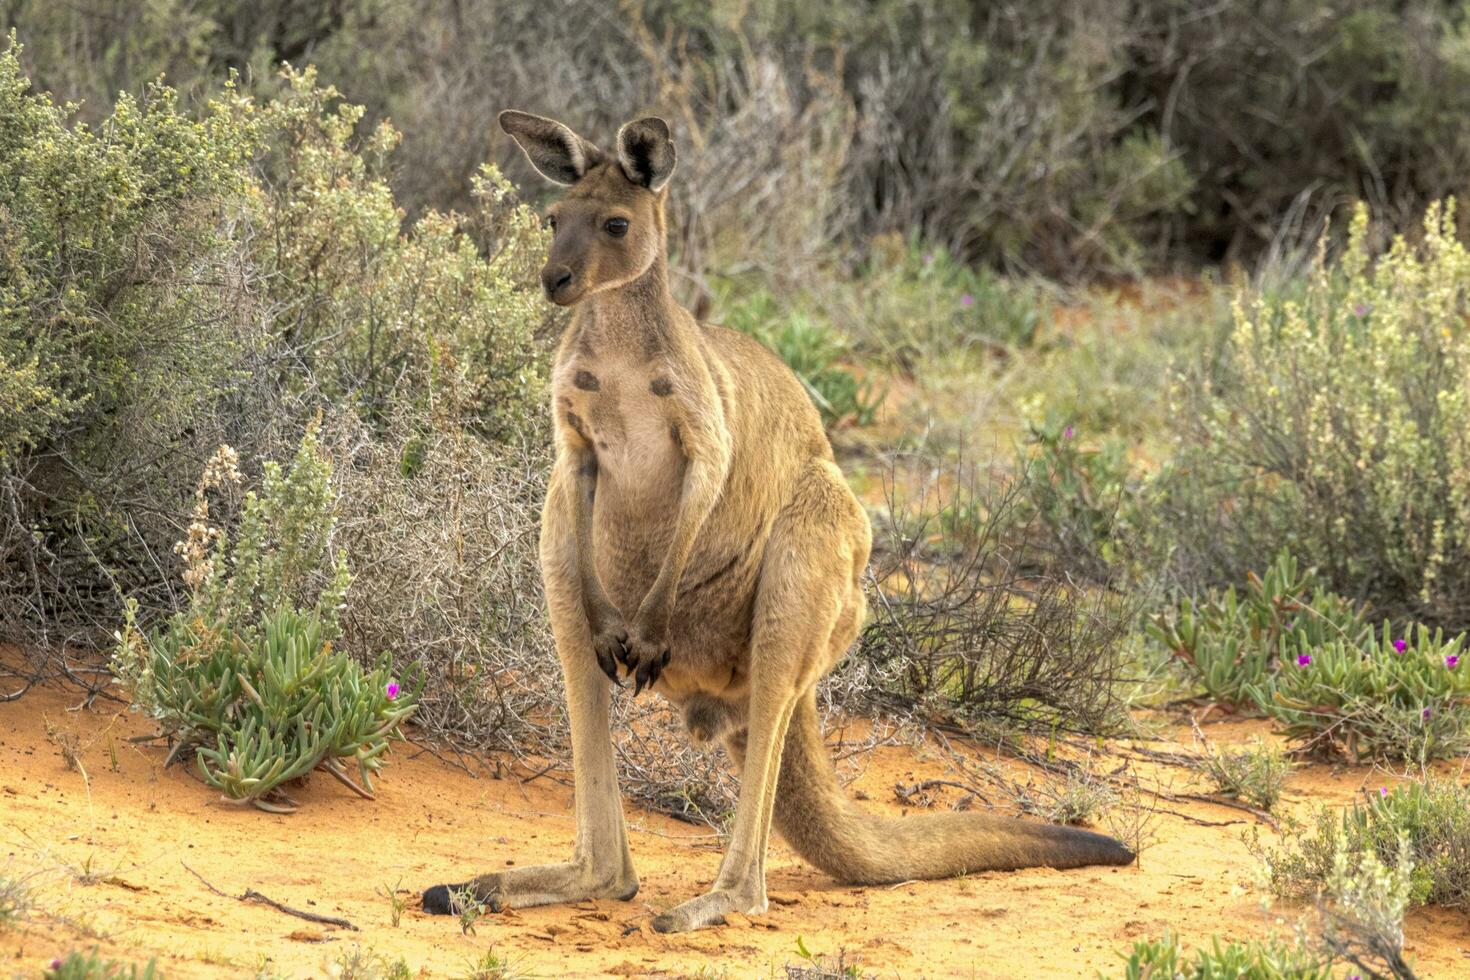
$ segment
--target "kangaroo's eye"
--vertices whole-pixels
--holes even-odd
[[[620,238],[626,235],[628,228],[628,220],[620,218],[612,218],[607,221],[604,226],[607,233],[613,237]]]

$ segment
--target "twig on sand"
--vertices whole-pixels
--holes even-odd
[[[275,901],[253,889],[248,889],[239,896],[231,896],[216,887],[182,860],[181,865],[198,879],[212,892],[222,897],[235,899],[242,902],[253,902],[266,905],[286,914],[319,924],[336,926],[354,931],[359,931],[357,927],[345,919],[321,915],[296,909]]]

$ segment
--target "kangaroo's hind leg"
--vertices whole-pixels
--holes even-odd
[[[768,543],[757,587],[750,652],[750,693],[741,764],[741,790],[729,846],[711,891],[659,915],[652,924],[660,932],[684,931],[722,922],[726,912],[757,914],[766,911],[765,862],[782,749],[793,710],[798,701],[833,663],[833,639],[840,628],[850,641],[854,610],[861,610],[860,575],[867,558],[869,534],[865,517],[833,464],[823,461],[812,464],[793,498],[778,517]]]
[[[610,699],[612,682],[600,668],[580,590],[575,544],[570,516],[553,509],[570,504],[571,484],[554,478],[543,520],[542,564],[552,628],[564,676],[571,726],[575,790],[576,841],[571,862],[516,868],[484,874],[461,885],[437,885],[423,895],[424,911],[441,914],[454,913],[451,892],[464,887],[494,910],[602,898],[631,899],[639,890],[628,844],[611,742]]]

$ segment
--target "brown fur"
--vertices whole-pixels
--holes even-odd
[[[551,382],[557,453],[543,514],[540,556],[551,621],[566,682],[572,732],[577,834],[572,862],[489,873],[468,883],[490,905],[524,906],[597,897],[631,898],[637,890],[617,786],[609,728],[610,691],[626,677],[678,704],[696,741],[723,740],[741,770],[742,787],[728,850],[711,892],[666,911],[653,924],[662,932],[719,923],[727,912],[758,914],[766,909],[764,864],[771,822],[799,854],[843,882],[874,883],[1040,865],[1126,864],[1133,856],[1115,840],[1087,832],[966,812],[887,821],[862,812],[842,795],[823,744],[813,694],[815,682],[843,656],[864,620],[861,579],[871,548],[869,521],[836,466],[818,414],[792,372],[773,353],[741,334],[700,322],[672,300],[667,287],[664,191],[676,155],[662,120],[639,120],[620,129],[616,154],[605,154],[557,122],[506,112],[500,121],[544,175],[572,186],[553,209],[556,231],[542,280],[552,301],[578,308],[556,354]],[[447,886],[436,886],[423,896],[429,911],[450,911]]]

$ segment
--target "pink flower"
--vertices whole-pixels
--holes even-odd
[[[59,971],[62,966],[62,961],[58,958],[54,958],[49,966],[52,971]]]
[[[1422,719],[1426,721],[1430,718],[1432,713],[1432,709],[1426,706],[1422,711]]]
[[[1064,429],[1063,438],[1069,440],[1073,438],[1075,434],[1074,427],[1069,425]]]
[[[1450,654],[1444,658],[1446,667],[1449,669],[1454,669],[1457,665],[1459,661],[1458,655],[1454,654]]]
[[[1371,308],[1364,304],[1356,304],[1353,310],[1354,314],[1360,318],[1367,315]]]
[[[387,699],[391,701],[396,700],[400,692],[400,687],[398,683],[391,681],[386,685],[385,692]]]
[[[1380,788],[1380,796],[1386,798],[1389,794],[1388,788],[1385,786]]]
[[[975,300],[972,294],[965,293],[960,298],[960,304],[965,307],[969,307],[974,305]]]
[[[1300,653],[1297,658],[1297,662],[1298,666],[1303,667],[1309,666],[1312,662],[1312,658],[1310,654],[1306,653]]]
[[[1392,646],[1397,653],[1403,653],[1407,647],[1407,643],[1403,638],[1393,640]]]

